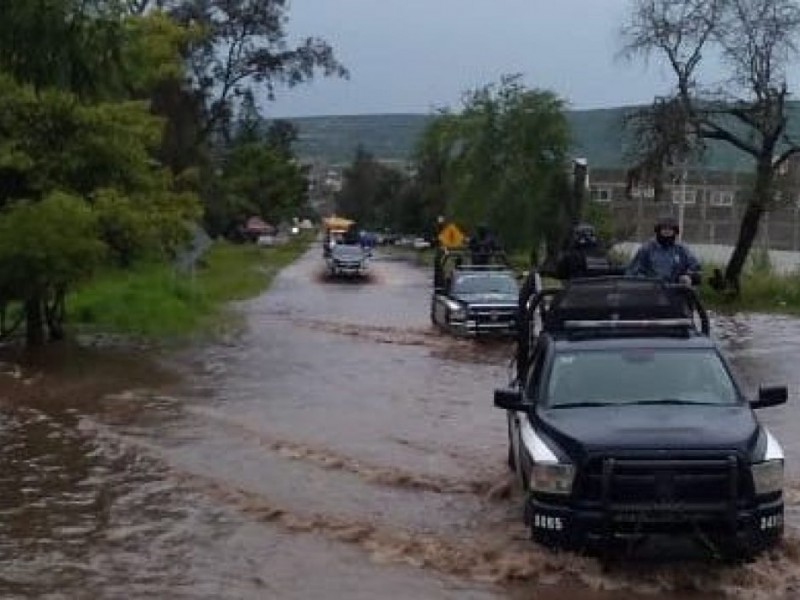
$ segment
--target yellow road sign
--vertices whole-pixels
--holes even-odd
[[[463,244],[465,237],[463,233],[455,224],[449,223],[441,230],[438,236],[438,240],[443,247],[450,248],[459,247]]]

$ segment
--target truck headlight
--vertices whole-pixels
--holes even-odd
[[[571,493],[573,483],[575,475],[575,470],[574,466],[570,464],[548,463],[537,463],[533,465],[530,476],[530,487],[534,491],[552,494],[567,495]]]
[[[456,321],[462,321],[466,319],[467,315],[466,308],[460,307],[455,309],[451,310],[450,315],[451,320]]]
[[[752,476],[756,495],[764,495],[782,491],[783,487],[784,469],[784,461],[781,459],[776,459],[754,464],[751,467]]]

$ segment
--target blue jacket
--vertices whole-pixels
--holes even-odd
[[[626,269],[626,275],[640,277],[658,278],[665,282],[676,283],[680,275],[698,275],[702,267],[692,252],[686,246],[676,241],[672,246],[663,246],[653,239],[641,245],[631,262]]]

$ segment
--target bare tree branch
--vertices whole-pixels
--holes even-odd
[[[291,87],[309,81],[316,75],[347,77],[349,73],[336,58],[330,45],[318,38],[309,38],[295,46],[288,45],[285,27],[287,20],[288,3],[284,0],[171,0],[172,13],[182,22],[200,25],[207,35],[192,47],[189,58],[195,85],[204,99],[207,109],[207,123],[202,133],[204,137],[219,129],[235,111],[245,91],[250,89],[258,97],[272,98],[278,85]]]

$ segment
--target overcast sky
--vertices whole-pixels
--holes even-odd
[[[288,30],[292,37],[319,36],[331,43],[341,61],[351,72],[350,80],[320,80],[289,90],[279,89],[277,101],[264,106],[267,117],[376,113],[429,112],[433,107],[457,105],[463,91],[499,79],[502,74],[522,73],[527,86],[552,89],[566,99],[572,108],[594,108],[646,102],[668,89],[667,70],[658,66],[632,63],[616,58],[620,45],[618,31],[630,0],[292,0]]]

